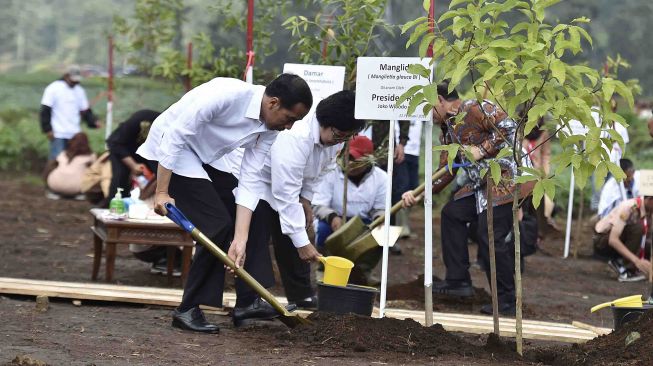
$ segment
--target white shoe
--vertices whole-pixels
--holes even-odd
[[[61,198],[61,196],[51,191],[47,190],[45,192],[45,197],[52,200],[60,200]]]
[[[619,275],[618,280],[620,282],[635,282],[642,281],[646,279],[646,276],[640,272],[638,272],[634,273],[630,271],[627,271]]]

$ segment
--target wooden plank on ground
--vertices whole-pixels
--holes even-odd
[[[121,302],[168,306],[177,306],[181,300],[182,294],[182,289],[169,289],[146,287],[126,286],[96,283],[81,283],[8,278],[0,277],[0,293],[37,296],[42,295],[53,297],[88,300]],[[610,329],[594,327],[586,329],[569,324],[538,321],[523,320],[524,338],[575,343],[581,343],[594,338],[599,334],[610,333]],[[493,331],[492,317],[476,315],[434,312],[434,323],[440,323],[446,330],[480,334],[489,333]],[[386,316],[399,319],[405,319],[410,318],[424,324],[424,312],[404,309],[386,309]],[[515,320],[508,318],[500,318],[500,330],[502,336],[515,336]],[[223,299],[224,307],[234,307],[236,297],[234,293],[224,293]],[[225,310],[212,308],[210,312],[220,314],[226,314]],[[285,297],[276,298],[283,304],[288,303]],[[311,314],[307,311],[301,311],[303,317]],[[374,309],[377,315],[379,309]]]

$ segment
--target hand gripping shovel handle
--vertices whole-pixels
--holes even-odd
[[[449,171],[448,166],[444,166],[437,171],[432,175],[432,181],[436,181],[443,176]],[[384,223],[385,216],[380,216],[375,220],[367,227],[371,230]],[[417,196],[424,192],[425,188],[425,183],[422,183],[412,191],[413,195]],[[393,215],[397,213],[402,207],[402,202],[401,200],[394,205],[393,205],[390,211]],[[453,169],[464,167],[470,165],[470,163],[453,163]]]
[[[303,323],[307,324],[309,321],[289,312],[285,307],[278,302],[276,298],[247,272],[242,268],[236,268],[234,261],[229,258],[226,253],[195,227],[185,216],[180,210],[170,203],[166,203],[167,217],[183,229],[191,234],[196,241],[201,244],[214,255],[224,264],[233,269],[236,275],[255,291],[281,314],[280,319],[282,322],[290,327]]]

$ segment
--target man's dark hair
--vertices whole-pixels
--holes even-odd
[[[321,127],[333,127],[341,131],[359,131],[364,127],[365,121],[355,119],[354,115],[355,103],[355,91],[344,90],[333,94],[319,102],[316,109],[316,115]]]
[[[620,159],[619,164],[621,168],[624,172],[626,171],[634,168],[634,165],[632,161],[628,159]]]
[[[296,74],[283,73],[268,84],[265,90],[265,94],[270,97],[275,97],[279,98],[281,106],[286,109],[292,109],[296,104],[301,103],[309,110],[312,106],[313,100],[311,91],[306,81]]]
[[[438,84],[437,89],[437,93],[445,99],[449,101],[459,99],[459,95],[455,89],[450,93],[448,91],[449,86],[449,82],[447,81],[443,81],[442,83]]]

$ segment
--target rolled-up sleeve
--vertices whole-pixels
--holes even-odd
[[[296,248],[302,247],[310,243],[306,230],[306,220],[303,207],[299,200],[304,181],[303,177],[305,169],[312,146],[312,141],[307,142],[298,137],[288,134],[280,134],[276,142],[271,149],[271,190],[279,215],[282,234],[288,235]]]
[[[244,150],[240,171],[239,185],[236,191],[236,203],[241,206],[245,207],[252,211],[254,211],[266,188],[266,183],[262,178],[261,173],[266,157],[277,136],[277,133],[262,133],[259,136],[255,146]]]

